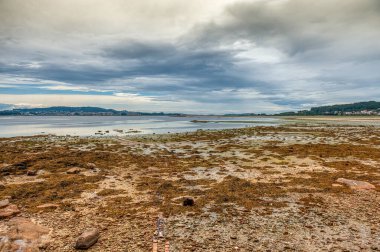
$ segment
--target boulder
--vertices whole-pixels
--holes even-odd
[[[344,184],[352,189],[357,190],[370,190],[375,189],[375,186],[369,183],[364,181],[360,181],[348,179],[342,178],[338,178],[336,181],[336,182]]]
[[[46,247],[49,241],[47,234],[51,231],[47,228],[34,223],[28,219],[24,218],[16,217],[9,221],[9,230],[4,236],[0,237],[0,251],[22,251],[29,252],[40,251],[40,248]]]
[[[16,205],[12,204],[9,204],[3,208],[0,209],[0,219],[3,219],[12,217],[20,213],[20,211]]]
[[[25,218],[18,217],[11,220],[10,219],[11,228],[9,234],[10,239],[13,240],[23,240],[26,242],[34,242],[41,238],[43,235],[47,235],[49,233],[49,229],[47,228],[34,223],[30,220],[26,218]]]
[[[92,228],[84,231],[77,239],[75,246],[76,249],[87,249],[89,248],[96,243],[99,238],[100,235],[98,229],[94,228]]]
[[[74,168],[70,168],[69,171],[68,169],[66,173],[69,174],[79,174],[81,171],[81,169],[77,167],[72,167]]]

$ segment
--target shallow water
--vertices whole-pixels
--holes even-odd
[[[215,116],[181,117],[157,116],[5,116],[0,118],[0,137],[26,136],[43,134],[70,135],[76,136],[113,135],[147,134],[156,133],[174,133],[194,131],[200,129],[223,129],[240,128],[254,126],[268,126],[277,125],[284,121],[280,120],[282,119],[265,117],[266,118],[256,117],[219,117]],[[195,120],[199,121],[191,122]]]

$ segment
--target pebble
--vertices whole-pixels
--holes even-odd
[[[27,172],[27,176],[36,176],[37,175],[37,171],[35,170],[28,170]]]
[[[60,207],[58,206],[60,205],[51,203],[47,203],[42,205],[37,206],[37,208],[42,209],[54,209]]]
[[[3,199],[5,200],[1,200],[0,203],[0,208],[3,208],[9,205],[10,201],[9,203],[9,199]]]
[[[77,167],[72,167],[74,168],[70,168],[69,171],[68,169],[66,173],[69,174],[79,174],[81,171],[81,169]]]
[[[194,204],[194,200],[191,198],[185,198],[183,201],[183,206],[193,206]]]

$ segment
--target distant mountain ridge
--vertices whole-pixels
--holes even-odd
[[[28,116],[32,115],[43,116],[129,116],[148,115],[161,116],[165,115],[176,116],[180,116],[183,114],[175,113],[171,113],[155,112],[151,113],[147,112],[135,112],[124,110],[120,111],[112,109],[108,109],[97,107],[78,107],[58,106],[53,107],[37,108],[28,108],[16,109],[0,111],[0,115],[9,115]]]
[[[366,102],[360,102],[348,104],[341,104],[326,106],[313,107],[309,110],[304,110],[296,112],[288,112],[277,114],[278,115],[288,116],[297,115],[380,115],[380,102],[372,101]]]
[[[15,108],[11,110],[6,110],[0,111],[0,116],[8,115],[19,116],[145,116],[187,116],[187,114],[181,113],[148,112],[138,112],[123,110],[118,110],[87,106],[83,107],[55,106],[54,107],[36,108]],[[309,110],[303,110],[296,112],[288,112],[273,114],[276,116],[297,116],[320,115],[380,115],[380,102],[372,101],[360,102],[348,104],[341,104],[325,106],[313,107]],[[264,113],[240,113],[235,114],[225,114],[221,116],[239,116],[243,117],[248,116],[268,116]]]

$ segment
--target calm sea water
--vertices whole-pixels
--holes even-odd
[[[118,116],[21,116],[5,116],[0,118],[0,137],[27,136],[41,134],[71,135],[75,136],[116,135],[146,134],[157,133],[173,133],[194,131],[200,129],[220,129],[239,128],[252,126],[275,125],[281,123],[281,119],[273,118],[247,117],[235,117],[231,118],[221,117],[193,117],[145,116],[129,116],[124,117]],[[207,123],[201,122],[192,122],[193,120],[208,121]]]

